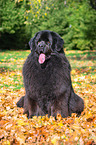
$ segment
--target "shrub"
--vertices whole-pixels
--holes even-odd
[[[1,40],[0,45],[1,49],[22,49],[26,43],[27,43],[29,34],[27,34],[26,27],[25,23],[24,25],[25,19],[24,15],[25,13],[25,9],[24,2],[20,3],[15,3],[14,1],[10,0],[1,0],[0,3],[0,16],[1,20],[0,21],[1,21],[0,26],[0,34]]]
[[[61,1],[57,0],[53,2],[53,7],[50,8],[46,16],[43,16],[43,12],[44,14],[46,10],[46,4],[42,14],[42,9],[40,14],[38,13],[39,7],[38,8],[35,13],[37,17],[38,18],[30,19],[34,17],[32,16],[31,18],[32,13],[29,12],[28,19],[29,24],[33,25],[32,26],[32,37],[37,31],[41,30],[48,29],[56,32],[60,34],[65,41],[65,45],[66,49],[77,49],[84,50],[95,49],[96,45],[96,41],[95,43],[96,38],[95,27],[96,19],[95,14],[96,16],[96,11],[91,7],[87,0],[83,1],[76,1],[78,0],[73,1],[73,2],[69,0],[67,1]],[[50,0],[51,1],[52,3],[52,0]],[[33,11],[35,10],[30,10]],[[43,18],[40,17],[42,16]],[[32,1],[34,0],[30,0]],[[42,4],[41,2],[40,4]],[[44,7],[44,4],[43,5]]]

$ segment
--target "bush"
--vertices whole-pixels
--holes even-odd
[[[66,48],[69,49],[77,49],[84,50],[95,49],[96,45],[95,40],[96,40],[96,36],[95,29],[96,19],[95,14],[96,16],[96,11],[91,8],[88,2],[84,1],[86,2],[79,2],[76,4],[74,4],[74,2],[70,4],[67,10],[67,15],[69,11],[70,13],[70,14],[67,18],[67,20],[69,24],[69,28],[67,30],[67,34],[64,36],[63,34],[63,38],[65,38],[66,42]]]
[[[0,34],[1,40],[0,45],[1,49],[20,49],[24,48],[24,47],[28,40],[29,36],[29,35],[26,30],[26,25],[24,24],[25,20],[24,13],[25,15],[25,6],[24,2],[20,3],[15,3],[14,1],[6,0],[1,0],[0,3],[0,15],[1,19],[0,22],[1,20],[0,27]]]
[[[1,49],[4,48],[10,49],[14,48],[19,49],[24,49],[25,46],[31,37],[33,37],[36,32],[42,30],[46,30],[46,29],[54,31],[60,34],[63,39],[64,39],[65,43],[64,47],[69,50],[70,49],[86,50],[95,49],[96,47],[96,35],[95,31],[96,27],[96,11],[92,8],[90,4],[90,0],[81,1],[75,0],[73,1],[69,0],[65,1],[61,0],[36,0],[38,1],[32,0],[23,0],[25,1],[19,0],[1,0],[0,3],[0,37],[1,41],[0,43]]]
[[[65,45],[66,49],[75,49],[84,50],[95,49],[96,45],[96,41],[95,43],[96,38],[95,27],[96,19],[95,14],[96,16],[96,11],[91,7],[87,0],[83,1],[78,1],[76,0],[73,2],[69,0],[70,1],[62,1],[56,0],[58,1],[53,1],[53,8],[52,6],[47,13],[47,15],[45,16],[41,15],[44,17],[42,19],[39,15],[39,13],[36,14],[38,14],[37,16],[38,18],[33,21],[29,18],[32,18],[33,16],[31,17],[32,13],[28,13],[30,14],[30,17],[28,17],[28,21],[32,26],[32,37],[37,31],[46,29],[54,31],[60,34],[65,41]],[[45,6],[45,12],[46,10],[46,4]],[[51,1],[52,3],[52,0],[50,0]],[[32,1],[34,0],[30,0]],[[41,12],[40,14],[42,14]],[[37,11],[38,13],[38,10]]]

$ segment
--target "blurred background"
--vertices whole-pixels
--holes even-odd
[[[64,46],[66,50],[92,50],[96,49],[96,0],[73,0],[75,1],[69,0],[39,0],[0,0],[0,49],[1,51],[5,49],[9,50],[16,49],[14,50],[22,49],[20,50],[28,49],[27,44],[31,37],[33,37],[36,32],[42,30],[49,30],[57,32],[64,40],[65,42]]]

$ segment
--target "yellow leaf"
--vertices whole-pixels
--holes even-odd
[[[6,141],[5,141],[1,144],[4,145],[10,145],[10,142],[8,140]]]
[[[17,140],[18,141],[19,141],[21,145],[25,143],[25,138],[24,137],[20,135],[21,136],[16,138]]]
[[[74,68],[71,72],[71,74],[75,74],[76,72],[76,70]]]
[[[58,113],[56,118],[59,120],[63,119],[62,118],[61,114]]]
[[[17,73],[13,72],[9,74],[11,75],[12,76],[13,76]]]
[[[47,13],[45,13],[45,16],[47,16]]]
[[[62,127],[63,125],[62,121],[61,123],[58,123],[58,126]]]
[[[54,136],[51,140],[51,142],[55,145],[57,145],[57,143],[60,137],[58,136]]]
[[[92,69],[92,67],[89,67],[89,69]]]
[[[41,0],[38,0],[39,3],[41,3]]]
[[[64,135],[61,136],[62,139],[66,139],[66,136]]]
[[[17,120],[18,125],[24,125],[26,123],[22,120]]]

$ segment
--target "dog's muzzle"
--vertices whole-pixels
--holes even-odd
[[[38,43],[38,47],[40,48],[44,48],[46,45],[44,41],[42,41]]]
[[[43,53],[46,55],[50,55],[52,51],[51,49],[51,45],[50,44],[46,44],[45,41],[40,41],[37,46],[36,51],[36,52],[39,56],[42,52]]]
[[[43,64],[44,62],[50,58],[52,50],[51,49],[51,44],[49,43],[44,42],[46,41],[40,41],[37,46],[36,50],[35,50],[38,55],[38,60],[39,64]]]

